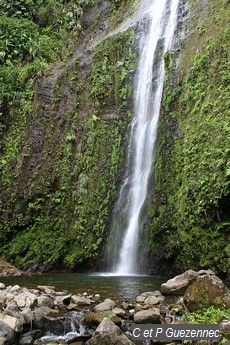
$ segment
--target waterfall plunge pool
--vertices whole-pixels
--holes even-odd
[[[161,284],[167,280],[165,277],[159,276],[143,276],[139,275],[129,276],[119,276],[100,273],[96,274],[76,273],[47,273],[38,275],[15,277],[11,277],[1,278],[1,282],[7,285],[16,285],[29,288],[35,288],[39,285],[50,285],[55,286],[57,292],[67,290],[72,293],[82,293],[87,292],[91,294],[100,294],[102,298],[111,298],[118,301],[124,300],[131,301],[136,297],[143,292],[158,290]]]

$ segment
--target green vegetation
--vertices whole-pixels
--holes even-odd
[[[230,190],[230,176],[229,172],[230,156],[230,128],[228,111],[229,107],[229,44],[230,32],[226,25],[229,12],[229,2],[210,0],[207,16],[199,7],[198,1],[194,3],[198,23],[197,30],[186,40],[183,56],[183,64],[180,76],[176,78],[175,64],[178,53],[171,53],[166,56],[166,64],[167,72],[163,104],[163,110],[160,125],[156,156],[156,166],[154,176],[154,184],[153,201],[150,210],[151,223],[150,242],[151,248],[157,251],[159,247],[164,247],[164,259],[170,263],[177,266],[179,270],[187,268],[209,267],[219,272],[227,272],[230,266],[229,255],[229,234],[230,222],[228,210]],[[198,51],[191,55],[191,51],[198,48]],[[160,233],[162,239],[159,244]]]
[[[229,320],[230,318],[230,310],[225,308],[220,308],[210,307],[205,309],[198,311],[200,312],[189,313],[184,316],[184,321],[185,321],[192,324],[215,324],[220,322],[223,320]]]
[[[67,267],[74,267],[91,258],[98,257],[108,223],[117,188],[117,184],[123,160],[125,134],[130,118],[130,100],[132,92],[132,71],[135,66],[135,54],[133,50],[134,34],[131,30],[102,42],[91,54],[93,59],[81,70],[81,58],[64,68],[58,62],[67,57],[65,40],[68,36],[67,45],[82,29],[83,8],[97,2],[85,1],[62,3],[37,1],[25,2],[19,1],[0,4],[4,14],[0,19],[2,41],[0,49],[3,65],[1,73],[1,129],[3,133],[1,161],[1,198],[0,211],[2,221],[0,225],[0,239],[6,244],[1,249],[2,254],[20,266],[47,269],[57,264]],[[50,4],[54,4],[55,18],[51,19],[48,13]],[[52,78],[52,70],[55,65],[60,66],[57,77]],[[46,83],[51,72],[51,82]],[[115,9],[111,8],[111,15]]]

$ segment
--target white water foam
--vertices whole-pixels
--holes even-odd
[[[133,120],[127,161],[129,161],[125,178],[121,188],[119,199],[116,207],[119,212],[124,212],[124,204],[126,208],[127,218],[126,220],[127,226],[124,232],[124,235],[120,250],[119,261],[114,272],[109,275],[135,275],[137,272],[137,255],[138,237],[141,226],[141,213],[147,197],[149,179],[151,174],[153,163],[153,153],[156,140],[163,88],[164,76],[164,55],[171,47],[177,23],[177,14],[180,0],[144,0],[143,5],[145,16],[144,21],[150,21],[149,29],[147,33],[143,30],[143,39],[145,40],[140,57],[138,70],[137,81],[135,96],[135,116]],[[153,77],[156,78],[155,85],[153,85]],[[163,45],[159,51],[159,44]],[[148,6],[146,10],[146,2]]]

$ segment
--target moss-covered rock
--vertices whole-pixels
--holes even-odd
[[[184,296],[184,300],[185,304],[189,310],[193,312],[202,309],[210,307],[209,306],[230,308],[230,292],[228,288],[224,284],[221,279],[213,275],[205,275],[198,278],[186,291]]]

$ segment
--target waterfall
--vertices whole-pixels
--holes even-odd
[[[171,49],[177,23],[178,9],[180,0],[148,0],[148,10],[145,14],[144,21],[149,23],[147,32],[143,29],[142,38],[142,43],[136,79],[135,94],[135,113],[131,126],[130,139],[128,147],[127,168],[125,177],[122,185],[114,214],[113,231],[122,225],[124,233],[119,255],[119,260],[114,269],[114,273],[118,275],[137,274],[137,258],[138,236],[141,230],[142,224],[141,220],[143,207],[147,198],[148,190],[148,185],[153,165],[154,148],[156,140],[163,88],[164,76],[164,53]]]

